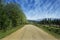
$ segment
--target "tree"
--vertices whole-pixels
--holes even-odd
[[[14,3],[10,3],[5,5],[3,4],[1,4],[0,7],[0,29],[2,30],[6,30],[6,29],[11,27],[9,26],[13,27],[17,27],[15,26],[20,25],[26,22],[26,17],[22,10],[21,9],[20,5],[19,7],[18,4]],[[1,0],[1,2],[2,2],[2,1]]]
[[[8,15],[6,16],[9,16],[9,19],[12,20],[12,24],[14,25],[18,25],[19,23],[22,24],[26,22],[26,17],[22,10],[21,9],[20,5],[19,7],[18,4],[11,3],[7,5],[6,4],[6,9],[5,10],[7,11]],[[9,10],[8,11],[8,9],[9,9]]]

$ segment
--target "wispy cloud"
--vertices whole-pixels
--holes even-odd
[[[28,19],[33,19],[46,18],[60,18],[60,12],[59,14],[60,10],[60,0],[14,0],[19,4],[20,4],[24,12]]]

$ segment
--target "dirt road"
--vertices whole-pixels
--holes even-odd
[[[51,35],[47,33],[41,29],[33,25],[25,25],[24,27],[20,29],[8,36],[0,40],[58,40],[55,38]]]

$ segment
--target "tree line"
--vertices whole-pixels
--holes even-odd
[[[38,23],[43,24],[51,24],[56,25],[60,25],[60,19],[56,19],[46,18],[42,20]]]
[[[15,27],[22,24],[26,23],[26,17],[21,8],[17,3],[12,3],[12,2],[5,4],[5,2],[2,2],[5,0],[0,0],[0,30],[4,30],[5,31],[9,28]]]

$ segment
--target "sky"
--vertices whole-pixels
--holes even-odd
[[[60,0],[6,0],[6,2],[10,1],[9,2],[13,1],[11,2],[17,2],[20,6],[21,4],[21,7],[27,18],[27,19],[32,20],[34,20],[46,18],[60,18]]]

